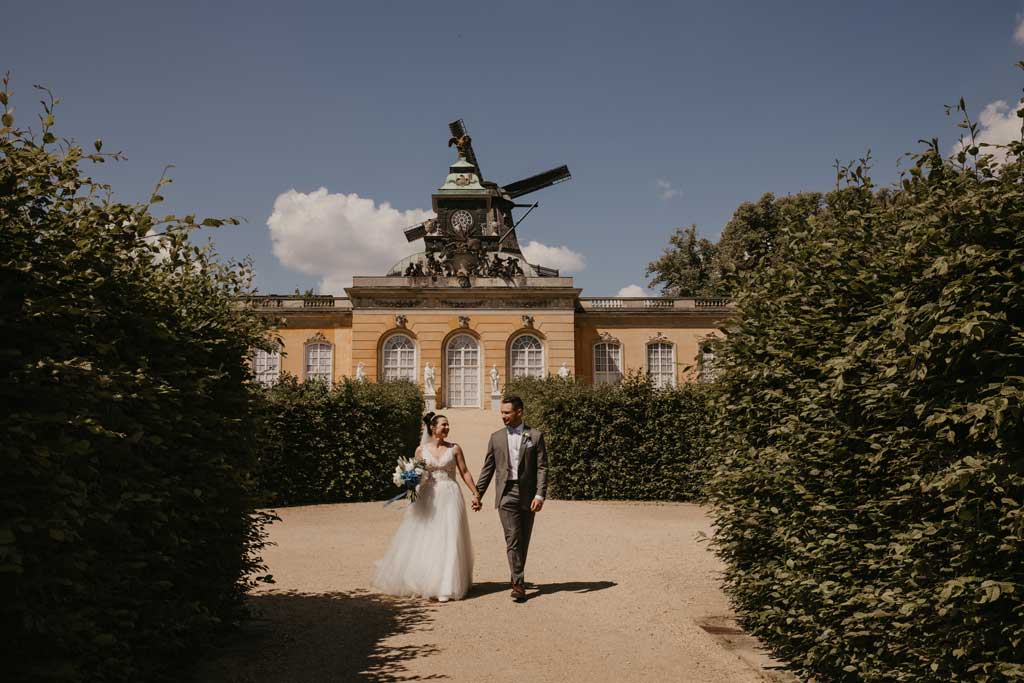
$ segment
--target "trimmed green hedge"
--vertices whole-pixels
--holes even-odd
[[[82,160],[103,161],[105,155],[87,154],[75,144],[57,147],[52,131],[52,103],[46,103],[40,139],[11,127],[7,111],[0,134],[0,402],[5,407],[0,437],[0,627],[6,681],[133,681],[158,679],[165,668],[241,615],[241,599],[261,567],[264,516],[254,513],[253,436],[246,355],[264,336],[259,318],[235,309],[234,298],[246,291],[249,269],[220,263],[187,240],[195,218],[155,220],[148,205],[121,205],[106,198],[106,190],[81,175]]]
[[[735,315],[718,358],[720,399],[716,403],[716,452],[721,455],[708,491],[715,507],[716,549],[727,564],[727,589],[748,628],[805,677],[823,681],[1024,681],[1024,441],[1021,434],[1024,379],[1024,170],[1017,142],[1001,170],[967,152],[965,163],[950,163],[934,141],[916,160],[899,191],[875,192],[862,165],[843,170],[840,179],[849,183],[829,196],[822,214],[785,224],[773,257],[741,284]]]
[[[549,455],[549,495],[554,498],[572,499],[691,501],[699,495],[707,473],[706,452],[708,435],[707,388],[701,385],[689,384],[674,388],[656,389],[641,376],[629,376],[619,385],[592,386],[559,378],[514,380],[506,389],[506,394],[517,394],[525,400],[525,422],[544,431]]]
[[[359,382],[346,379],[332,388],[322,382],[298,382],[293,376],[285,376],[277,384],[263,391],[258,422],[258,476],[267,506],[381,500],[397,493],[390,478],[398,456],[411,457],[420,443],[424,404],[421,390],[413,383],[404,381],[379,383]]]

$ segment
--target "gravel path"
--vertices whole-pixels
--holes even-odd
[[[526,575],[536,585],[523,605],[509,600],[504,544],[496,512],[490,507],[469,515],[475,555],[474,586],[465,600],[443,604],[376,595],[369,586],[374,561],[382,556],[402,517],[397,505],[384,510],[379,503],[326,505],[281,509],[265,557],[277,584],[257,589],[249,599],[259,617],[203,661],[197,679],[202,682],[339,681],[407,681],[412,680],[501,681],[663,681],[705,683],[786,680],[756,648],[756,643],[735,631],[727,602],[715,583],[720,564],[696,537],[711,532],[705,513],[696,505],[549,501],[537,519]],[[448,410],[454,437],[467,451],[471,473],[479,471],[485,435],[501,424],[493,413]]]

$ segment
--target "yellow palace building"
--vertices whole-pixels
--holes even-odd
[[[422,248],[379,276],[356,276],[344,296],[254,296],[248,303],[281,323],[276,332],[282,343],[279,352],[256,351],[253,360],[258,381],[272,383],[284,371],[306,380],[336,381],[346,377],[372,381],[408,379],[422,386],[428,406],[494,408],[508,377],[572,376],[589,383],[617,382],[627,372],[641,371],[661,386],[707,377],[713,357],[706,345],[730,311],[726,300],[683,298],[588,298],[558,271],[525,261],[516,237],[513,209],[534,207],[515,200],[570,177],[565,166],[503,186],[483,179],[465,127],[460,120],[451,124],[451,141],[460,155],[431,199],[436,217],[405,231],[409,242],[422,242]]]

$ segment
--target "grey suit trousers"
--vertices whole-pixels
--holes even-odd
[[[524,508],[521,501],[517,481],[508,481],[499,501],[498,508],[499,518],[504,531],[508,559],[512,583],[520,583],[524,581],[524,568],[527,557],[535,516],[528,506]]]

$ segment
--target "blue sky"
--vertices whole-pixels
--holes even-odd
[[[352,274],[375,275],[416,247],[405,243],[401,228],[422,216],[454,156],[446,146],[448,121],[462,117],[468,125],[485,177],[503,184],[566,162],[574,179],[531,196],[542,204],[519,228],[520,242],[575,277],[585,296],[612,296],[628,285],[645,285],[645,265],[659,256],[675,228],[696,223],[701,234],[714,239],[737,206],[770,191],[779,194],[832,187],[834,159],[851,160],[871,149],[879,182],[893,182],[898,158],[926,137],[939,136],[951,150],[959,133],[942,108],[963,96],[995,141],[1015,126],[1012,110],[1024,82],[1014,63],[1024,57],[1021,2],[816,2],[430,4],[426,2],[196,3],[22,3],[6,5],[0,52],[0,69],[11,70],[18,122],[34,121],[37,83],[48,85],[61,99],[57,132],[85,143],[103,137],[106,149],[124,151],[128,161],[89,170],[126,202],[145,199],[166,164],[175,164],[163,212],[244,217],[244,225],[210,232],[222,256],[255,258],[257,287],[268,294],[312,287],[338,295]]]

